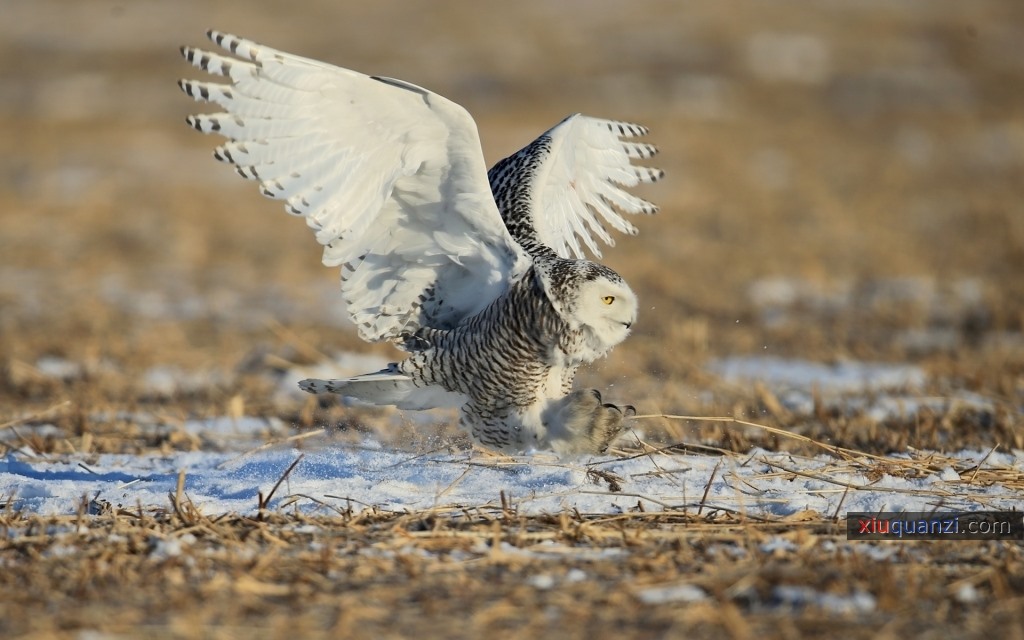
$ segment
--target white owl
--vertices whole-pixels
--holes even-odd
[[[627,139],[648,133],[642,126],[572,115],[487,173],[475,122],[464,108],[434,93],[400,80],[371,76],[267,48],[231,35],[210,31],[207,36],[234,58],[184,46],[181,54],[196,67],[231,80],[228,84],[180,80],[179,86],[194,99],[219,104],[226,112],[187,118],[193,128],[228,138],[213,154],[259,185],[263,195],[285,201],[288,212],[304,217],[324,249],[323,264],[341,267],[341,290],[349,315],[366,341],[390,341],[410,355],[382,371],[340,380],[305,380],[299,385],[308,392],[330,392],[404,409],[459,406],[461,426],[480,444],[507,452],[548,448],[565,453],[603,452],[622,429],[625,409],[603,403],[597,390],[570,391],[577,367],[602,357],[626,337],[637,318],[637,296],[616,272],[584,258],[581,242],[599,259],[595,237],[613,245],[605,223],[627,235],[637,231],[620,213],[655,213],[656,207],[623,189],[660,178],[661,171],[633,165],[630,160],[654,156],[654,146]]]

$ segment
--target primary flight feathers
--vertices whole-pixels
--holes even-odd
[[[609,228],[628,234],[637,233],[627,214],[653,214],[658,208],[625,189],[661,178],[662,172],[634,164],[658,153],[652,145],[634,139],[648,132],[639,125],[572,115],[487,172],[475,121],[464,108],[442,96],[401,80],[371,76],[279,51],[221,32],[211,31],[206,35],[228,55],[183,46],[182,54],[193,66],[226,80],[225,84],[183,80],[178,85],[195,100],[216,104],[225,111],[188,117],[193,128],[228,138],[213,152],[216,159],[233,165],[240,176],[258,182],[262,195],[284,201],[287,212],[305,218],[323,249],[323,264],[342,268],[342,296],[361,336],[368,341],[391,340],[403,347],[416,332],[463,330],[529,278],[575,331],[577,323],[565,317],[572,305],[552,293],[566,283],[553,280],[564,268],[582,269],[585,248],[600,258],[599,242],[614,244]],[[575,366],[612,348],[602,343],[581,356],[577,354],[545,367]],[[551,400],[550,384],[534,398]],[[475,396],[452,382],[446,390]]]

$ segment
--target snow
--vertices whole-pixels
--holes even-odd
[[[263,449],[247,454],[240,450],[181,452],[160,456],[106,455],[45,458],[12,451],[0,464],[0,496],[12,499],[16,509],[45,514],[74,514],[85,496],[95,504],[108,504],[127,509],[167,507],[182,472],[186,497],[205,514],[256,513],[260,494],[266,496],[296,458],[303,456],[267,506],[272,509],[293,506],[310,512],[370,508],[399,512],[425,509],[500,508],[502,492],[508,504],[522,514],[556,513],[570,508],[583,513],[619,513],[636,509],[730,510],[756,516],[782,517],[808,510],[831,516],[838,510],[866,512],[885,510],[927,511],[940,506],[946,509],[1012,508],[1021,498],[996,485],[980,487],[962,483],[947,469],[917,478],[886,476],[872,481],[854,467],[841,467],[829,456],[797,459],[788,454],[757,451],[746,457],[653,454],[627,459],[604,456],[560,458],[548,453],[496,458],[473,452],[420,454],[386,449],[370,440],[357,446],[328,443],[301,451],[290,447]],[[236,421],[224,418],[206,423],[205,438],[216,432],[268,426],[265,421],[252,418]],[[1024,454],[995,454],[985,462],[1024,468]],[[618,476],[621,492],[612,491],[606,480],[587,472],[595,469]],[[964,467],[980,461],[988,452],[963,452]],[[846,483],[860,488],[846,491]]]
[[[847,413],[856,412],[879,422],[896,419],[906,420],[924,412],[939,415],[956,408],[992,413],[996,408],[988,398],[963,390],[954,391],[942,397],[920,395],[927,381],[926,373],[919,367],[910,364],[845,361],[830,364],[768,356],[737,356],[714,360],[708,364],[708,370],[727,382],[737,385],[760,383],[775,393],[784,408],[798,415],[814,414],[816,398],[830,408],[837,408]]]
[[[960,602],[964,604],[974,604],[980,601],[982,597],[978,590],[973,585],[967,582],[961,584],[953,596]]]
[[[807,361],[757,356],[742,356],[715,360],[709,369],[726,380],[736,382],[760,380],[775,388],[812,390],[815,386],[823,392],[850,392],[905,387],[921,387],[925,381],[925,374],[920,368],[912,365],[852,362],[841,362],[833,364],[816,363]]]
[[[840,595],[821,592],[806,586],[778,585],[773,588],[772,595],[776,606],[781,606],[785,608],[798,609],[809,606],[814,606],[827,612],[839,615],[868,614],[875,610],[876,606],[875,598],[869,593],[862,591],[855,591],[849,595]]]
[[[643,604],[650,605],[655,605],[676,602],[696,602],[706,600],[707,596],[703,589],[694,585],[684,584],[649,587],[638,591],[636,595]]]
[[[638,509],[711,513],[722,510],[758,517],[783,518],[809,512],[829,517],[849,512],[1009,509],[1020,505],[1020,494],[1000,485],[967,482],[976,464],[1024,470],[1024,452],[1000,450],[943,452],[944,463],[915,465],[912,473],[899,475],[900,464],[930,453],[917,451],[891,455],[891,464],[882,465],[876,460],[846,461],[824,454],[810,458],[758,449],[734,456],[658,452],[624,459],[610,456],[559,457],[546,451],[513,457],[493,457],[479,452],[407,451],[369,439],[357,444],[342,443],[325,434],[289,441],[292,430],[281,420],[242,415],[172,421],[138,411],[95,418],[133,423],[142,433],[163,434],[172,429],[188,434],[201,450],[145,456],[103,454],[41,455],[16,440],[4,439],[13,448],[0,463],[0,501],[11,500],[15,509],[42,514],[75,514],[86,499],[93,510],[108,505],[128,509],[166,509],[183,473],[185,496],[202,512],[211,516],[232,512],[252,515],[295,459],[302,457],[266,506],[324,513],[371,508],[400,512],[429,509],[456,511],[463,508],[501,509],[503,504],[525,515],[577,510],[581,513],[615,514]],[[793,407],[811,403],[813,392],[880,417],[943,410],[951,402],[992,409],[985,398],[966,394],[940,399],[912,395],[925,383],[924,371],[912,365],[852,362],[826,364],[766,357],[736,357],[711,362],[710,371],[737,385],[760,381]],[[296,380],[311,375],[328,377],[376,371],[387,363],[380,357],[344,353],[325,366],[290,369],[281,375],[275,395],[290,404]],[[145,376],[150,393],[169,393],[217,379],[217,374],[192,374],[171,368],[155,368]],[[56,359],[35,363],[46,376],[74,375],[74,364]],[[396,412],[390,417],[407,421],[444,419],[449,414]],[[55,426],[43,422],[18,426],[22,435],[54,433]],[[786,551],[788,542],[782,539],[765,542],[766,550]],[[176,547],[154,543],[154,552],[172,555]],[[685,592],[650,597],[688,598]],[[808,600],[789,593],[786,601]]]

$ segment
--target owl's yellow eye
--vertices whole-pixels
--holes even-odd
[[[603,303],[607,305],[611,305],[615,300],[615,296],[604,296],[602,299]]]

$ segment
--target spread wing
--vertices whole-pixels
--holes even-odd
[[[605,225],[634,236],[638,229],[621,214],[653,214],[658,210],[655,205],[628,192],[627,188],[656,181],[664,175],[662,171],[633,164],[634,159],[644,160],[653,157],[658,151],[653,145],[631,139],[648,134],[647,128],[635,124],[599,119],[576,114],[567,118],[520,151],[495,165],[489,172],[490,183],[506,224],[517,241],[529,251],[536,242],[545,245],[564,258],[584,258],[581,242],[598,258],[602,256],[596,238],[613,247],[615,242]]]
[[[450,328],[484,308],[529,266],[529,259],[506,230],[490,192],[476,125],[464,108],[438,95],[400,80],[370,76],[270,49],[231,35],[210,30],[209,39],[235,56],[226,56],[184,46],[181,53],[194,66],[231,81],[225,84],[181,80],[178,86],[198,101],[217,103],[226,112],[188,117],[188,123],[203,133],[217,133],[229,139],[213,153],[218,160],[233,164],[240,176],[257,181],[264,196],[285,201],[287,212],[304,217],[322,246],[324,265],[342,267],[342,292],[350,316],[364,339],[375,341],[397,337],[420,326]]]

